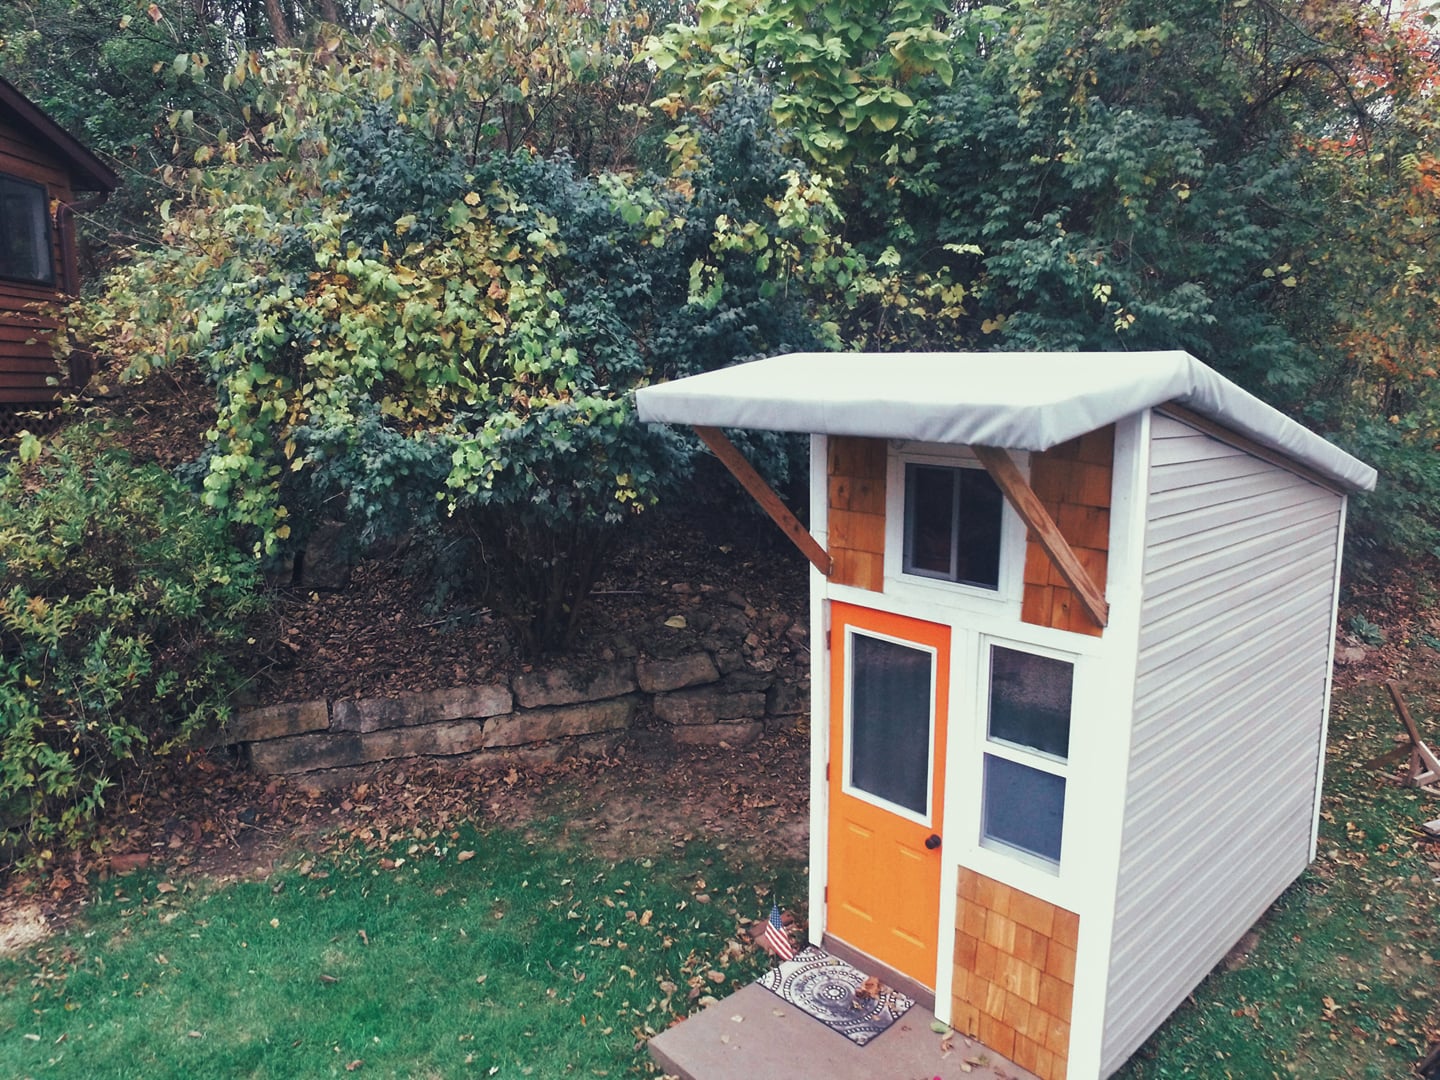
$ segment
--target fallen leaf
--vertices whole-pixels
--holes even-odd
[[[187,1033],[187,1037],[194,1039],[203,1038],[203,1033],[197,1030],[192,1030]]]
[[[318,977],[320,982],[327,984],[334,984],[339,981],[337,978],[329,974],[321,973]]]
[[[938,1019],[932,1021],[930,1025],[931,1030],[938,1034],[945,1035],[950,1033],[951,1029],[948,1025]]]
[[[686,618],[682,615],[677,615],[666,619],[664,625],[669,628],[680,629],[686,628],[688,624]]]
[[[456,857],[456,862],[465,862],[474,858],[476,853],[472,850],[466,850],[458,853]]]
[[[744,1018],[742,1014],[735,1014],[730,1017],[732,1022],[739,1023],[743,1022]]]
[[[646,909],[638,920],[641,926],[648,926],[653,915],[653,911]]]
[[[368,946],[369,942],[367,933],[363,928],[358,931],[358,936],[364,945]]]
[[[363,1059],[357,1059],[348,1063],[345,1067],[347,1072],[355,1072],[363,1066]]]

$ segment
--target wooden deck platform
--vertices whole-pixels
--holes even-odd
[[[753,983],[651,1039],[649,1046],[652,1057],[668,1075],[683,1080],[797,1080],[824,1076],[825,1080],[933,1080],[1037,1080],[1035,1075],[956,1033],[950,1053],[941,1053],[941,1036],[931,1029],[934,1013],[917,1004],[886,1031],[862,1048],[759,985]]]

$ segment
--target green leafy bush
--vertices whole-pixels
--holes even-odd
[[[254,560],[239,556],[227,541],[224,526],[172,477],[156,466],[135,466],[123,452],[93,449],[105,441],[100,429],[80,426],[27,463],[14,462],[0,476],[0,840],[7,844],[74,835],[104,804],[106,792],[131,769],[225,719],[238,656],[247,648],[249,620],[261,607]]]

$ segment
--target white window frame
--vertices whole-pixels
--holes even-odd
[[[848,623],[845,628],[843,691],[844,696],[841,774],[841,789],[843,794],[884,810],[917,824],[933,829],[936,756],[935,751],[938,662],[939,652],[935,647],[911,640],[875,631]],[[917,815],[913,810],[851,785],[853,688],[854,662],[853,641],[856,635],[903,646],[928,654],[930,661],[928,742],[927,747],[927,768],[925,798],[926,807],[924,815]]]
[[[894,441],[890,446],[887,470],[887,499],[885,561],[886,590],[922,602],[939,603],[990,611],[1011,606],[1017,615],[1023,592],[1026,529],[1022,521],[1002,495],[997,588],[993,589],[924,574],[907,572],[904,567],[906,519],[906,465],[914,464],[953,468],[985,469],[977,457],[965,446]],[[1022,474],[1028,477],[1029,463],[1027,454],[1019,464]]]
[[[982,635],[980,641],[980,662],[977,681],[978,687],[977,716],[979,720],[980,758],[978,765],[978,795],[979,813],[976,828],[976,843],[983,849],[1001,854],[1056,876],[1060,874],[1068,847],[1069,825],[1072,819],[1072,799],[1074,784],[1071,772],[1075,750],[1077,703],[1081,657],[1077,654],[1004,638]],[[1066,758],[990,736],[992,650],[997,647],[1031,655],[1058,660],[1070,665],[1072,676],[1070,710],[1069,752]],[[1054,860],[985,834],[986,809],[985,762],[986,755],[998,758],[1061,778],[1064,782],[1061,820],[1060,859]]]

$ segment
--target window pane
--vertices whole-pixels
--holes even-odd
[[[850,677],[850,758],[848,774],[850,786],[922,815],[928,815],[929,775],[931,744],[931,702],[932,654],[928,651],[855,633],[851,638]]]
[[[959,521],[957,533],[957,581],[998,589],[1000,538],[1003,496],[992,478],[983,470],[966,468],[958,470],[960,487]]]
[[[906,572],[917,571],[950,579],[952,575],[955,469],[906,464]]]
[[[1026,747],[1064,759],[1068,757],[1073,679],[1073,667],[1069,662],[992,645],[991,651],[989,737]]]
[[[49,282],[53,277],[49,247],[48,206],[44,188],[39,185],[7,178],[0,178],[0,275],[32,281]]]
[[[905,525],[904,572],[996,589],[999,581],[1000,540],[1003,497],[991,477],[982,469],[912,464],[905,465]]]
[[[1064,778],[988,754],[985,758],[983,804],[983,834],[986,839],[997,840],[1056,863],[1060,861],[1065,785]]]

